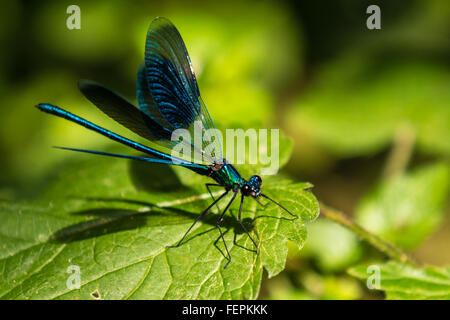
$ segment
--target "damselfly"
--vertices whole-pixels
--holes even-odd
[[[221,222],[225,214],[240,192],[241,196],[238,221],[255,246],[257,252],[257,245],[242,222],[241,217],[243,204],[245,197],[251,197],[259,203],[261,197],[265,198],[282,208],[292,216],[296,217],[280,204],[261,192],[262,179],[256,174],[247,180],[242,177],[232,164],[223,158],[222,147],[212,120],[200,94],[196,79],[186,47],[178,31],[170,21],[164,18],[156,18],[150,26],[147,35],[145,49],[145,59],[137,74],[137,107],[118,94],[102,85],[88,80],[79,80],[80,91],[95,105],[107,115],[133,132],[165,148],[171,149],[179,143],[188,144],[196,153],[201,155],[201,161],[191,161],[151,148],[112,132],[58,107],[47,103],[36,105],[40,110],[69,120],[148,155],[144,157],[73,148],[57,147],[61,149],[136,160],[148,162],[182,166],[204,176],[210,177],[216,183],[207,183],[206,188],[211,195],[210,186],[219,186],[224,188],[224,192],[216,199],[202,212],[174,247],[178,247],[198,221],[203,217],[220,201],[228,194],[233,195],[217,220],[217,226],[227,254],[227,266],[231,259],[221,228]],[[200,142],[172,139],[172,133],[177,129],[194,130],[201,123],[202,130],[210,136]]]

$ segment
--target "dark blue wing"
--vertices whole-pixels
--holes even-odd
[[[81,92],[95,105],[103,112],[128,129],[144,138],[154,142],[167,149],[170,155],[174,147],[180,143],[185,145],[189,148],[194,147],[187,141],[172,140],[172,134],[174,129],[172,125],[166,121],[162,115],[152,114],[139,109],[132,104],[126,99],[118,94],[114,91],[98,83],[88,80],[80,80],[78,84]],[[199,159],[189,155],[177,154],[175,155],[185,160],[191,162]]]
[[[145,74],[145,78],[138,76],[138,99],[140,108],[151,117],[160,114],[175,129],[188,129],[192,134],[195,128],[200,129],[204,138],[200,145],[195,145],[195,149],[200,149],[204,156],[216,162],[222,162],[221,142],[206,107],[201,98],[196,79],[186,47],[178,31],[170,21],[164,18],[157,18],[152,23],[147,34],[145,53],[145,65],[141,72]],[[145,84],[148,89],[148,94],[145,93]],[[159,113],[155,112],[152,108],[157,108]]]
[[[142,64],[139,69],[137,75],[136,89],[136,93],[139,109],[154,120],[162,125],[172,131],[176,129],[171,123],[167,121],[156,106],[156,104],[153,99],[149,92],[145,72],[145,64]]]
[[[172,132],[178,128],[168,121],[166,119],[161,113],[149,91],[148,88],[145,72],[145,65],[142,63],[137,75],[137,90],[136,92],[139,109],[155,121]],[[195,153],[199,154],[201,157],[191,156],[189,160],[196,162],[206,162],[211,165],[215,160],[204,151],[201,145],[197,147],[193,141],[179,141],[175,135],[174,138],[177,141],[159,141],[159,144],[162,144],[168,147],[173,147],[175,144],[180,143],[189,148]],[[205,161],[199,161],[199,158],[206,158]],[[190,130],[191,138],[193,134]]]
[[[80,80],[78,84],[80,91],[95,105],[106,114],[115,120],[119,123],[135,133],[149,140],[155,141],[160,140],[170,140],[172,131],[159,123],[140,110],[120,95],[98,83],[88,80]]]

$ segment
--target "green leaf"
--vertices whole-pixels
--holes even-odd
[[[363,294],[358,280],[347,275],[344,276],[328,275],[319,274],[305,268],[300,268],[302,273],[284,273],[274,278],[269,280],[265,283],[265,287],[268,292],[266,293],[269,299],[278,300],[310,300],[314,299],[331,300],[352,300],[360,298]],[[294,286],[292,282],[293,277],[295,282],[301,283],[301,287]]]
[[[362,55],[348,54],[333,64],[326,66],[308,95],[300,97],[293,105],[292,111],[287,114],[286,118],[293,132],[306,132],[320,144],[337,155],[348,157],[373,153],[381,150],[391,143],[399,128],[406,126],[411,128],[416,137],[417,147],[422,151],[428,153],[450,155],[450,109],[448,105],[450,91],[448,90],[449,74],[446,69],[432,64],[424,64],[400,62],[379,66]]]
[[[304,249],[305,250],[304,254],[310,255],[317,260],[318,267],[326,272],[335,271],[333,272],[344,270],[349,266],[354,264],[362,256],[362,247],[357,235],[344,227],[332,221],[324,219],[318,219],[315,223],[307,226],[308,232],[308,241]]]
[[[318,202],[309,190],[311,184],[280,181],[275,177],[265,177],[263,183],[264,192],[281,203],[298,216],[297,220],[291,220],[289,215],[273,204],[264,209],[251,199],[244,201],[243,222],[259,245],[259,254],[252,253],[253,245],[237,221],[238,200],[233,205],[222,223],[225,240],[232,256],[231,262],[225,270],[225,251],[216,226],[217,208],[192,230],[180,247],[167,249],[166,246],[176,244],[199,214],[211,201],[202,183],[210,180],[196,180],[196,187],[179,177],[188,171],[172,171],[169,166],[150,165],[108,158],[78,155],[87,160],[77,161],[60,171],[56,180],[37,200],[25,202],[2,202],[0,212],[0,271],[0,298],[5,299],[164,299],[255,299],[258,295],[264,267],[272,277],[284,269],[288,239],[301,248],[306,240],[305,221],[316,219],[318,212]],[[79,266],[81,285],[80,289],[69,289],[66,284],[71,274],[66,272],[71,265]],[[216,196],[222,191],[213,190]],[[219,205],[223,210],[225,201]]]
[[[419,168],[405,175],[382,182],[362,200],[356,211],[356,218],[359,223],[370,231],[403,247],[412,248],[419,244],[432,232],[438,227],[443,218],[445,203],[449,193],[450,183],[450,169],[447,164],[439,163]]]
[[[376,284],[375,277],[379,271],[379,290],[385,291],[388,299],[421,299],[450,299],[450,268],[441,268],[429,266],[420,268],[392,261],[384,264],[362,265],[349,269],[350,274],[360,279],[367,279],[371,285]]]

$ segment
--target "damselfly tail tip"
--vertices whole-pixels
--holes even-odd
[[[47,107],[44,107],[48,104],[45,103],[40,103],[36,105],[35,106],[35,107],[42,111]]]
[[[55,108],[56,107],[48,103],[40,103],[36,105],[35,106],[35,107],[42,111],[47,113],[51,113]]]

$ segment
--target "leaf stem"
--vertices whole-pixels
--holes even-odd
[[[389,257],[403,263],[408,263],[414,265],[417,263],[402,250],[391,243],[381,238],[365,229],[353,221],[343,213],[337,210],[320,203],[320,211],[321,215],[349,229],[357,234],[361,238],[380,251]]]

